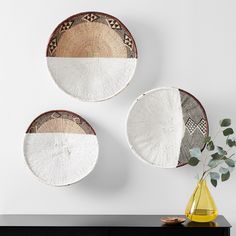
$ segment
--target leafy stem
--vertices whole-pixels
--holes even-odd
[[[190,158],[188,162],[190,166],[197,166],[201,161],[202,165],[202,172],[200,180],[204,180],[209,176],[213,186],[216,187],[219,179],[223,182],[230,178],[230,173],[234,169],[235,165],[235,161],[232,157],[235,155],[236,151],[235,152],[236,143],[234,135],[234,131],[231,126],[231,119],[226,118],[219,121],[220,126],[218,130],[212,139],[210,136],[205,138],[205,149],[203,152],[199,147],[195,147],[190,150]],[[215,141],[220,133],[222,134],[225,139],[225,143],[221,146],[215,145]]]

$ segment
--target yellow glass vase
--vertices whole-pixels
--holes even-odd
[[[205,179],[199,181],[197,186],[190,199],[187,205],[185,212],[186,217],[192,221],[199,222],[208,222],[212,221],[217,217],[218,213],[218,211],[214,201],[211,195]]]

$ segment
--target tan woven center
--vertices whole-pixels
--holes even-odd
[[[90,23],[86,22],[87,23],[82,23],[74,26],[70,29],[63,33],[58,43],[56,51],[55,56],[60,57],[110,57],[127,58],[127,51],[126,47],[121,38],[116,32],[116,31],[112,29],[108,26],[104,24],[97,22]]]
[[[70,133],[85,134],[85,131],[77,124],[75,122],[68,119],[58,118],[53,119],[49,120],[43,124],[37,129],[37,133]]]

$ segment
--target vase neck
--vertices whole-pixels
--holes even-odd
[[[199,180],[198,184],[201,185],[202,185],[206,186],[207,184],[206,180],[204,179],[200,179],[202,180]]]

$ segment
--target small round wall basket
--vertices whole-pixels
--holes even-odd
[[[135,71],[137,59],[137,50],[134,39],[131,34],[122,22],[113,16],[104,13],[96,12],[83,12],[70,17],[59,24],[50,37],[46,52],[48,67],[52,76],[59,87],[67,93],[83,101],[102,101],[110,98],[122,91],[129,83]]]
[[[186,164],[190,156],[189,149],[196,147],[204,148],[204,140],[208,133],[208,123],[205,111],[201,104],[194,96],[183,90],[175,88],[158,88],[145,93],[138,98],[136,100],[132,106],[128,116],[127,125],[127,130],[128,140],[131,150],[143,161],[155,167],[168,168],[175,168]]]
[[[78,115],[69,111],[59,110],[55,110],[44,113],[37,117],[31,124],[26,132],[24,143],[24,153],[26,162],[32,173],[45,183],[54,186],[60,186],[69,185],[80,180],[89,174],[95,166],[98,156],[98,141],[95,132],[88,122]]]

